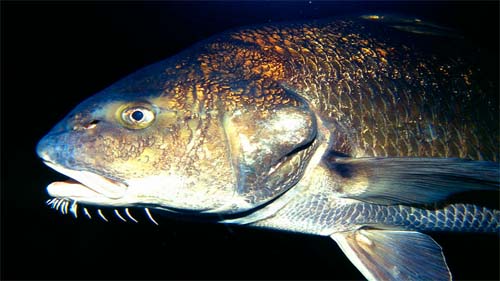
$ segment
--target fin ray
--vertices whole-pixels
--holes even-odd
[[[349,259],[368,280],[451,280],[451,275],[440,246],[430,237],[422,233],[411,231],[393,231],[372,229],[368,230],[361,229],[353,232],[346,232],[331,234],[331,238],[335,240]]]
[[[350,158],[346,159],[337,159],[333,161],[327,161],[328,167],[343,179],[342,190],[342,197],[351,198],[377,204],[425,204],[440,201],[452,194],[465,191],[494,190],[499,190],[500,182],[500,169],[498,163],[485,161],[477,161],[455,158]]]

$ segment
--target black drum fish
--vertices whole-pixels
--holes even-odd
[[[78,105],[38,143],[37,152],[46,165],[73,179],[65,182],[55,182],[46,187],[50,196],[49,205],[65,213],[90,215],[87,206],[112,207],[121,220],[135,220],[129,210],[142,207],[154,222],[149,210],[228,223],[331,237],[366,278],[372,280],[449,280],[451,275],[440,246],[424,232],[453,231],[500,233],[500,211],[495,208],[453,199],[456,193],[499,191],[499,125],[498,80],[488,79],[475,58],[475,49],[447,29],[418,19],[377,15],[326,20],[253,26],[228,31],[201,42],[173,57],[147,67],[119,81]]]

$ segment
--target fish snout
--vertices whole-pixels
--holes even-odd
[[[65,119],[60,122],[41,139],[36,146],[36,152],[39,157],[46,162],[57,163],[63,165],[74,165],[74,153],[80,146],[78,141],[78,137],[73,130],[70,129],[70,124],[67,120],[69,119]]]
[[[50,159],[48,150],[50,149],[50,142],[47,135],[46,135],[37,143],[36,150],[37,156],[46,161],[50,161],[48,160]]]
[[[62,153],[67,154],[73,150],[69,145],[65,145],[60,139],[65,137],[60,133],[52,134],[54,133],[49,133],[42,138],[37,144],[36,149],[37,154],[40,158],[46,162],[56,163],[68,157],[63,157]]]
[[[58,155],[66,155],[71,151],[73,151],[74,146],[70,144],[77,142],[77,135],[82,135],[79,133],[89,133],[94,132],[97,124],[101,121],[89,112],[82,112],[80,113],[71,113],[52,128],[37,144],[36,151],[39,157],[47,161],[52,161],[56,160]]]

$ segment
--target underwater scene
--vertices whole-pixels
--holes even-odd
[[[500,181],[499,154],[499,5],[497,1],[291,1],[26,2],[6,1],[1,3],[2,30],[1,157],[1,278],[7,280],[36,279],[186,279],[499,280]]]

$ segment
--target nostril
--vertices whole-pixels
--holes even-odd
[[[89,130],[95,128],[100,121],[101,120],[90,120],[92,121],[88,122],[83,123],[83,122],[79,124],[78,123],[73,126],[72,129],[73,131],[84,130]]]
[[[85,124],[84,129],[91,129],[95,128],[100,121],[101,120],[94,120],[90,121],[86,126]]]

